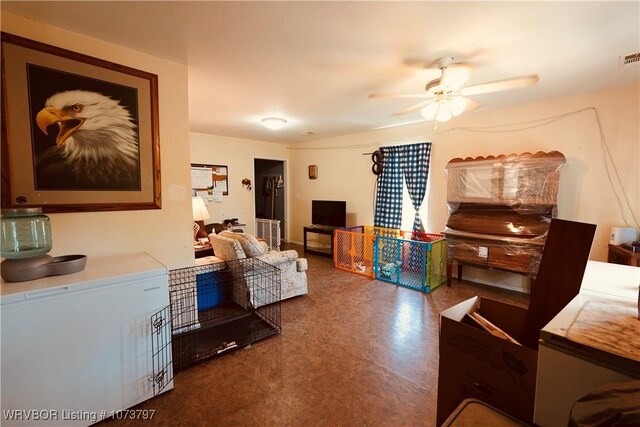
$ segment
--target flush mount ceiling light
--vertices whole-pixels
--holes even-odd
[[[270,118],[265,118],[261,119],[261,120],[265,127],[266,127],[272,130],[278,130],[282,128],[286,125],[287,121],[285,119],[273,117],[268,117]]]

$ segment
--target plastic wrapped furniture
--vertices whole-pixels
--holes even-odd
[[[550,222],[557,214],[557,195],[561,169],[567,160],[561,152],[553,151],[548,153],[540,152],[482,157],[451,160],[446,166],[447,178],[447,199],[449,215],[445,232],[448,248],[447,281],[450,285],[453,261],[458,265],[458,278],[462,280],[462,264],[502,270],[527,275],[535,279]]]

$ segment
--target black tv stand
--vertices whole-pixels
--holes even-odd
[[[334,240],[333,235],[335,230],[341,228],[339,227],[319,225],[311,225],[303,227],[304,248],[304,252],[307,253],[330,257],[333,257],[334,247]],[[331,236],[331,247],[330,252],[314,249],[309,249],[307,243],[307,233],[312,233]]]

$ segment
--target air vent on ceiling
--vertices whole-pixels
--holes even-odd
[[[311,131],[308,131],[300,133],[300,135],[307,136],[311,136],[316,134],[316,132]]]
[[[631,54],[618,58],[620,59],[620,67],[627,67],[635,65],[640,64],[640,52],[635,53]]]

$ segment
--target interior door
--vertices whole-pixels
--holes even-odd
[[[284,161],[265,159],[254,159],[255,206],[256,218],[273,219],[280,221],[280,230],[281,238],[284,239],[285,221],[285,211],[286,185],[284,171]]]

